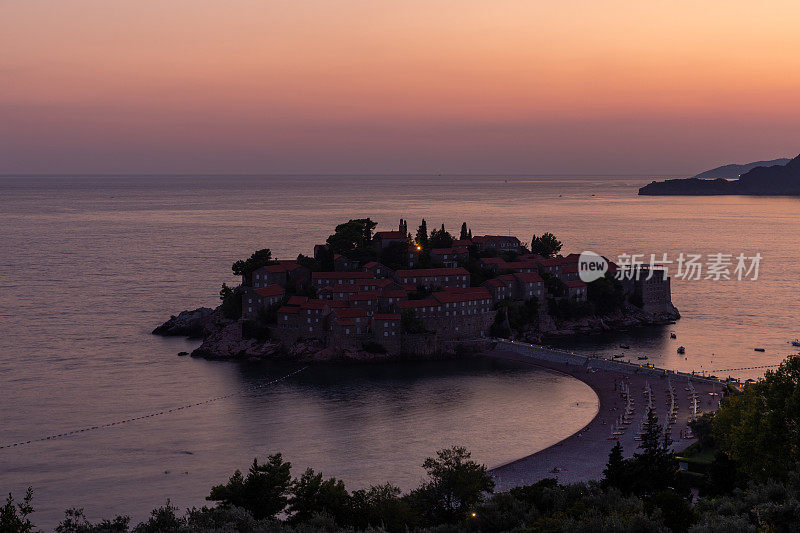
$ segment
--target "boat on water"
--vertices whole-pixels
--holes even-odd
[[[648,358],[648,356],[640,356],[639,355],[638,360],[647,360]]]
[[[676,339],[677,337],[675,333],[673,332],[670,333],[670,338],[672,339]]]
[[[619,359],[624,357],[624,354],[614,354],[612,357],[615,359]]]
[[[684,346],[680,346],[679,348],[678,346],[677,353],[680,354],[685,354],[685,348]]]
[[[765,348],[754,348],[754,351],[759,352],[765,352]]]
[[[630,346],[625,344],[621,344],[620,347],[620,348],[625,349],[630,349]]]
[[[796,339],[793,341],[791,341],[791,345],[796,347],[800,347],[800,340]]]

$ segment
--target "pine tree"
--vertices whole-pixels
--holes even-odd
[[[625,491],[625,484],[624,480],[625,474],[625,461],[623,457],[623,448],[618,440],[610,451],[608,462],[603,472],[604,476],[603,484],[608,487],[614,487]]]
[[[661,429],[658,423],[658,419],[655,413],[655,409],[648,409],[647,418],[644,425],[644,431],[639,448],[643,450],[643,456],[653,459],[660,455],[661,449]]]
[[[466,222],[463,222],[461,227],[460,234],[460,240],[466,240],[468,237],[468,230]]]
[[[424,249],[427,249],[428,245],[428,236],[427,225],[425,219],[423,219],[417,231],[416,236],[416,244]]]

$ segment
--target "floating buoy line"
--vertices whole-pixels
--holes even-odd
[[[779,364],[775,364],[771,365],[766,365],[749,367],[733,368],[724,369],[710,370],[705,371],[707,372],[729,372],[734,371],[751,370],[771,368],[779,367]]]
[[[239,395],[258,390],[285,380],[298,374],[309,367],[305,366],[297,370],[281,377],[259,385],[255,385],[226,395],[218,396],[201,401],[134,417],[98,425],[90,426],[82,428],[48,436],[15,443],[4,444],[0,444],[0,449],[5,449],[28,445],[39,442],[53,440],[88,432],[112,427],[128,423],[152,418],[212,403]]]

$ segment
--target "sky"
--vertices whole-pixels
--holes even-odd
[[[623,174],[686,175],[726,163],[795,156],[800,152],[800,5],[797,1],[683,0],[483,0],[0,0],[0,174],[139,173],[356,173]]]

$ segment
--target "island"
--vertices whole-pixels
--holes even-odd
[[[233,273],[242,279],[236,288],[223,283],[217,308],[204,307],[179,313],[154,330],[153,334],[202,338],[202,343],[191,355],[211,359],[286,358],[299,361],[374,360],[403,357],[425,358],[473,354],[490,348],[496,337],[540,343],[549,338],[596,333],[635,326],[671,323],[681,316],[671,301],[670,280],[663,269],[637,267],[637,272],[618,277],[619,267],[610,260],[605,275],[586,284],[579,274],[579,254],[560,255],[562,244],[551,232],[533,236],[528,246],[514,236],[494,235],[473,236],[465,221],[457,239],[442,226],[429,232],[424,219],[413,236],[402,218],[396,230],[374,231],[377,224],[369,218],[340,223],[324,244],[315,245],[311,257],[301,254],[292,260],[275,260],[270,249],[262,249],[232,264]]]
[[[752,163],[741,167],[756,165],[742,174],[736,179],[727,179],[721,176],[714,179],[705,179],[727,172],[733,166],[721,167],[694,177],[685,179],[672,179],[659,182],[655,181],[639,189],[639,195],[785,195],[789,196],[800,195],[800,155],[784,164],[777,164],[769,166],[762,166]]]

